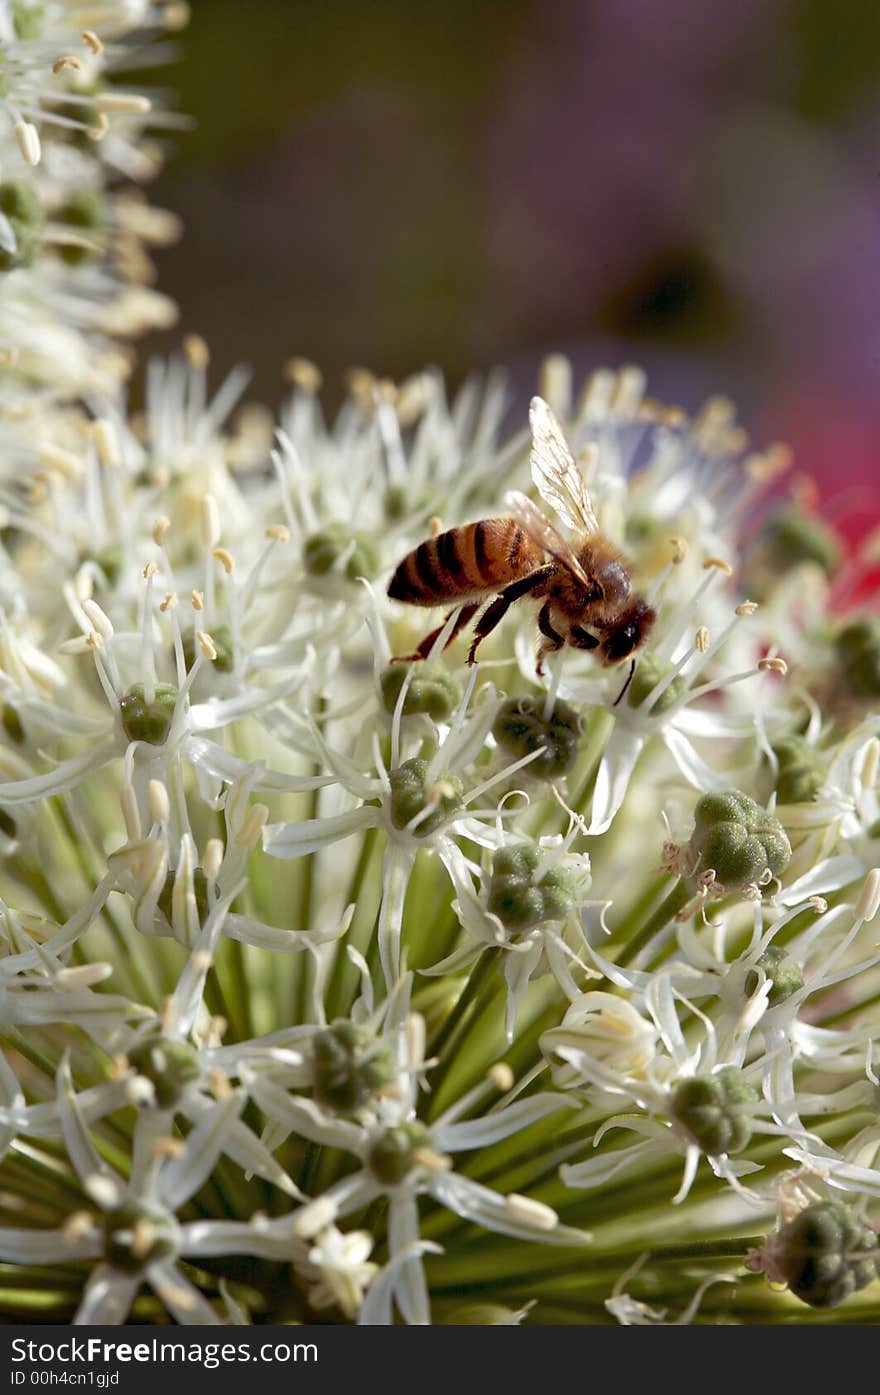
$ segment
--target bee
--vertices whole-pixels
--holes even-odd
[[[602,533],[580,471],[554,412],[542,398],[535,396],[530,404],[531,474],[540,496],[576,536],[572,546],[525,494],[512,490],[504,498],[509,514],[452,528],[422,542],[399,562],[387,589],[390,597],[412,605],[430,607],[454,602],[456,608],[420,642],[416,650],[394,662],[426,659],[448,621],[455,617],[444,648],[477,616],[467,662],[473,665],[479,644],[495,629],[511,605],[527,595],[542,602],[536,621],[541,635],[537,656],[537,672],[542,675],[546,656],[566,645],[592,652],[601,666],[612,667],[631,660],[630,673],[618,702],[633,676],[636,653],[644,646],[656,618],[656,612],[642,596],[633,593],[629,563]]]

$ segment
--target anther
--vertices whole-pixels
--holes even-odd
[[[217,651],[216,646],[210,634],[202,630],[196,630],[196,639],[204,655],[212,662],[216,660],[217,656]]]
[[[788,671],[788,666],[785,660],[776,656],[765,656],[759,660],[757,666],[760,671],[772,671],[784,676]]]

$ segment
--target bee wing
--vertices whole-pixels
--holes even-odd
[[[518,523],[531,539],[565,566],[586,588],[591,588],[593,584],[570,546],[536,505],[525,495],[518,491],[510,491],[505,496],[505,504]]]
[[[530,424],[533,442],[530,460],[532,478],[541,496],[567,525],[577,532],[591,534],[599,532],[599,522],[594,512],[579,469],[556,416],[543,398],[534,396],[530,406]]]

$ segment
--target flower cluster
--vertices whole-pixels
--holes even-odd
[[[537,674],[534,607],[517,603],[468,665],[454,595],[425,661],[392,662],[421,643],[420,611],[388,598],[388,580],[403,557],[429,535],[502,512],[507,489],[530,490],[530,438],[497,381],[468,385],[450,402],[435,372],[394,384],[357,369],[338,417],[324,419],[318,369],[296,358],[277,432],[247,413],[227,425],[245,384],[236,373],[211,394],[208,348],[192,335],[171,362],[149,367],[144,412],[133,421],[124,407],[125,340],[164,303],[144,287],[143,244],[170,225],[107,178],[149,173],[149,103],[106,84],[138,22],[174,26],[178,6],[0,2],[0,162],[0,245],[9,292],[0,309],[3,532],[0,538],[0,1211],[4,1311],[54,1321],[304,1322],[794,1322],[844,1302],[850,1320],[876,1320],[880,1183],[876,1011],[880,963],[872,922],[880,903],[878,640],[873,616],[833,608],[843,558],[795,493],[783,511],[760,502],[790,463],[782,447],[753,452],[723,398],[692,416],[648,399],[639,370],[597,371],[576,395],[565,360],[548,360],[539,385],[579,458],[599,521],[658,617],[631,676],[567,645]],[[100,196],[99,220],[71,213],[74,187]]]

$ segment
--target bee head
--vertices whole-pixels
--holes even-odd
[[[645,643],[656,618],[656,611],[638,596],[622,613],[600,646],[597,655],[603,666],[615,666],[632,657]]]

